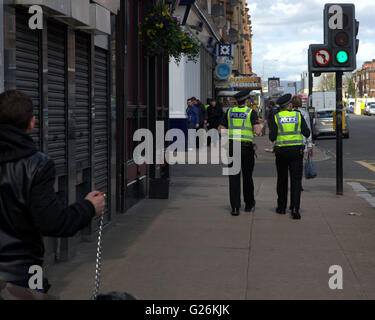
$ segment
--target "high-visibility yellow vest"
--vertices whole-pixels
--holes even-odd
[[[253,128],[251,121],[251,115],[253,111],[250,107],[245,106],[245,107],[232,107],[228,113],[228,120],[229,140],[234,140],[244,142],[253,142],[254,137]]]
[[[304,139],[301,130],[302,117],[300,112],[294,111],[286,111],[288,110],[277,113],[275,116],[275,120],[277,124],[278,128],[278,135],[276,141],[276,146],[280,147],[295,146],[304,145]]]

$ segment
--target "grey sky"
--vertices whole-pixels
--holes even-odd
[[[323,11],[326,0],[311,0],[307,1],[291,0],[248,0],[253,26],[253,66],[254,72],[261,76],[264,62],[265,78],[276,76],[286,80],[300,80],[300,75],[303,71],[307,71],[307,50],[310,43],[323,43]],[[360,46],[357,58],[358,68],[365,61],[375,59],[375,0],[361,0],[347,1],[343,0],[339,3],[354,3],[356,7],[356,17],[360,22],[360,29],[359,34]]]

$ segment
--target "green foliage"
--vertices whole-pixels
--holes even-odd
[[[355,98],[357,93],[356,90],[355,85],[351,76],[346,75],[345,78],[345,82],[347,87],[348,93],[350,97]]]
[[[174,58],[177,63],[179,63],[183,55],[187,56],[189,61],[196,61],[199,54],[199,44],[187,34],[183,32],[176,17],[171,16],[163,1],[161,0],[155,5],[153,12],[148,15],[140,25],[139,35],[141,36],[141,41],[146,51],[145,53],[149,56],[163,55],[169,58]]]

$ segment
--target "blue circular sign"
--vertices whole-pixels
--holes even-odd
[[[223,80],[228,79],[231,73],[231,69],[230,65],[226,64],[219,64],[216,68],[216,74],[219,79]]]

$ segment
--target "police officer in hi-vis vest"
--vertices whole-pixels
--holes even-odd
[[[278,200],[277,213],[282,214],[286,213],[288,194],[288,174],[290,171],[291,187],[291,202],[290,206],[293,219],[297,220],[301,219],[300,211],[300,206],[301,188],[303,172],[304,139],[304,135],[307,139],[310,135],[310,130],[304,118],[299,111],[293,111],[292,98],[292,94],[286,94],[278,99],[277,103],[280,107],[280,111],[274,115],[273,121],[270,121],[270,140],[275,143],[276,162],[278,177],[277,186]]]
[[[254,189],[254,185],[252,176],[255,162],[254,155],[255,154],[253,141],[254,139],[254,133],[259,136],[262,130],[259,124],[257,112],[252,110],[252,99],[250,95],[251,90],[243,90],[234,96],[239,105],[236,107],[230,108],[223,120],[221,127],[227,128],[229,132],[229,152],[231,157],[233,157],[233,141],[236,140],[241,142],[241,169],[243,177],[243,192],[245,204],[245,211],[250,212],[255,208]],[[232,209],[231,215],[239,217],[241,205],[241,181],[240,174],[229,176],[230,188],[230,201]]]

